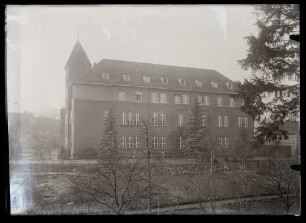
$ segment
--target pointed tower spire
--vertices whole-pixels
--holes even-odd
[[[91,67],[91,64],[88,58],[86,53],[83,48],[78,39],[66,64],[65,68],[67,68],[69,66],[76,66]]]

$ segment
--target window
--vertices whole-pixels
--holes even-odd
[[[197,87],[202,87],[202,81],[200,81],[196,80],[195,83]]]
[[[218,148],[222,148],[222,138],[220,137],[217,138],[218,144]]]
[[[132,125],[132,121],[133,117],[132,119],[133,116],[131,112],[129,112],[128,115],[128,125]]]
[[[210,97],[208,96],[204,96],[204,105],[210,105]]]
[[[230,107],[235,107],[235,100],[232,98],[230,98]]]
[[[140,113],[135,113],[135,125],[139,125],[139,118],[140,120],[139,116],[140,117],[139,114]]]
[[[161,79],[161,83],[164,84],[168,84],[168,78],[166,78],[162,77]]]
[[[248,118],[246,116],[244,119],[244,127],[247,128],[248,128]]]
[[[158,147],[158,139],[155,135],[152,139],[152,143],[153,149],[157,149]]]
[[[153,115],[153,126],[157,126],[158,124],[158,115],[159,114],[155,113]]]
[[[165,93],[160,93],[160,103],[167,103],[167,94]]]
[[[242,118],[240,117],[238,117],[238,127],[242,127]]]
[[[218,127],[222,127],[222,116],[219,115],[218,118]]]
[[[135,92],[136,98],[137,103],[138,102],[142,102],[142,92],[141,91],[137,91]]]
[[[161,149],[165,149],[165,138],[163,135],[160,139],[160,147]]]
[[[123,80],[126,81],[130,81],[130,75],[123,75]]]
[[[227,81],[226,85],[229,89],[233,89],[233,84],[228,82]]]
[[[229,145],[228,141],[228,137],[224,137],[224,148],[228,148]]]
[[[186,81],[180,78],[179,77],[178,81],[181,86],[185,86],[186,85]]]
[[[122,125],[126,125],[127,124],[126,117],[126,113],[123,112],[122,115]]]
[[[198,96],[198,102],[201,106],[203,103],[203,97],[202,96]]]
[[[166,126],[166,118],[165,114],[161,113],[160,116],[161,121],[160,124],[162,126]]]
[[[148,76],[143,76],[143,78],[144,82],[149,83],[150,83],[150,77]]]
[[[211,81],[211,86],[215,88],[218,88],[218,82]]]
[[[224,116],[224,127],[229,127],[229,117],[228,116]]]
[[[151,95],[151,101],[154,103],[158,103],[158,93],[154,92],[152,92]]]
[[[183,95],[182,98],[182,103],[185,104],[189,104],[189,96],[187,95]]]
[[[183,126],[183,115],[181,114],[179,114],[178,119],[179,126]]]
[[[102,72],[101,75],[103,80],[104,79],[109,79],[109,73]]]
[[[126,138],[124,135],[121,139],[121,148],[126,148]]]
[[[175,105],[176,104],[180,104],[181,103],[181,99],[180,95],[175,95],[174,100]]]
[[[217,106],[223,106],[223,98],[221,97],[217,97]]]
[[[207,119],[206,115],[203,115],[202,118],[202,126],[206,126],[206,117]]]
[[[135,137],[135,147],[136,149],[140,148],[139,138],[137,134]]]
[[[183,141],[182,137],[177,138],[179,139],[179,148],[177,149],[182,149],[182,141]]]
[[[126,99],[126,93],[122,91],[119,91],[118,96],[118,100],[121,101],[125,101]]]
[[[133,146],[133,141],[131,136],[129,136],[128,139],[128,148],[132,148]]]

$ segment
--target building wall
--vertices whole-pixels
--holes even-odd
[[[164,135],[166,138],[166,149],[158,151],[164,151],[166,157],[178,157],[183,155],[178,148],[178,114],[184,114],[184,124],[188,122],[190,112],[192,109],[194,100],[200,95],[206,95],[211,97],[211,106],[201,106],[204,112],[209,118],[211,125],[211,132],[213,136],[229,137],[229,145],[228,152],[232,151],[239,134],[238,121],[238,116],[245,117],[241,112],[239,107],[229,107],[229,101],[230,95],[226,95],[209,93],[201,93],[154,89],[133,87],[93,85],[84,85],[78,84],[73,86],[73,116],[72,129],[74,129],[71,136],[75,151],[90,148],[97,148],[102,135],[103,127],[104,113],[112,104],[117,120],[120,141],[121,136],[133,136],[140,135],[140,126],[122,126],[122,112],[135,114],[140,113],[140,120],[146,120],[151,129],[152,135],[160,136]],[[157,103],[151,103],[150,98],[151,92],[163,93],[167,93],[167,104]],[[160,113],[166,114],[166,126],[152,126],[153,112]],[[174,104],[174,94],[185,94],[189,95],[189,105],[181,105]],[[229,127],[217,128],[218,120],[218,115],[229,117]],[[143,98],[142,102],[135,102],[135,91],[142,91]],[[122,90],[126,93],[126,101],[118,101],[118,92]],[[216,107],[218,95],[224,97],[224,107]],[[248,126],[252,135],[253,130],[253,120],[249,117]]]

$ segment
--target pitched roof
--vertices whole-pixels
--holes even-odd
[[[234,89],[229,89],[226,85],[226,83],[234,83],[230,79],[224,76],[215,70],[185,67],[162,65],[148,63],[127,61],[108,59],[104,59],[93,66],[92,71],[80,77],[76,82],[89,83],[114,84],[136,86],[142,86],[171,89],[176,89],[198,91],[204,91],[228,93],[235,93]],[[109,73],[109,80],[102,79],[101,74],[102,72]],[[124,74],[130,75],[130,81],[128,82],[124,81],[122,75]],[[186,81],[186,86],[181,86],[177,80],[180,78]],[[150,76],[150,84],[143,81],[143,76]],[[161,84],[161,77],[168,78],[168,84]],[[197,87],[194,80],[202,81],[202,87]],[[211,81],[218,82],[218,88],[214,88],[211,84]]]
[[[68,66],[76,66],[74,65],[82,66],[91,67],[91,64],[80,42],[78,41],[77,41],[74,47],[66,64],[65,68]]]

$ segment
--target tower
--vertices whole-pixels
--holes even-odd
[[[74,156],[74,135],[73,126],[74,122],[73,120],[74,114],[73,116],[74,111],[72,89],[72,85],[74,81],[75,81],[84,74],[91,70],[91,64],[79,40],[78,39],[73,49],[67,62],[65,67],[66,73],[65,98],[65,149],[71,151],[71,158],[75,157]]]

